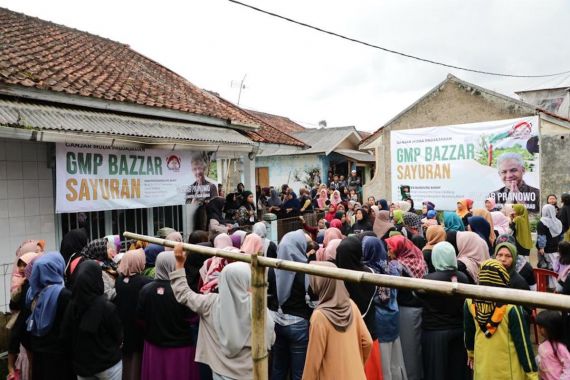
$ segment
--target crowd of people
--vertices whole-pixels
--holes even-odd
[[[250,269],[247,264],[185,252],[180,244],[173,249],[137,241],[122,253],[120,236],[110,236],[90,241],[80,228],[64,235],[59,252],[46,252],[43,241],[25,241],[18,249],[12,277],[9,364],[10,379],[252,379]],[[350,282],[269,268],[265,343],[270,355],[270,379],[532,379],[561,379],[570,377],[570,360],[566,314],[556,311],[542,311],[534,318],[544,339],[536,357],[529,331],[532,310],[513,304],[455,297]],[[317,225],[289,232],[277,244],[268,239],[266,223],[255,221],[253,194],[241,189],[242,206],[235,211],[222,196],[207,203],[209,229],[192,231],[187,242],[243,254],[258,253],[278,259],[385,275],[528,290],[536,288],[528,255],[536,247],[541,265],[558,272],[558,281],[552,284],[556,292],[570,296],[570,194],[563,194],[560,208],[555,197],[549,197],[536,227],[537,237],[533,241],[528,212],[521,204],[507,205],[497,212],[492,198],[485,200],[481,209],[468,199],[459,200],[455,211],[438,211],[434,203],[426,200],[416,212],[413,200],[390,202],[369,197],[364,204],[342,196],[339,191],[320,186],[313,194],[305,190],[294,205],[326,212]],[[285,212],[297,196],[287,187],[280,194],[271,188],[264,207],[276,207]],[[228,215],[242,215],[252,226],[248,233],[227,222]],[[158,236],[172,241],[183,242],[182,233],[163,227]]]

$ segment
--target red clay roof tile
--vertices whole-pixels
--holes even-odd
[[[204,91],[165,67],[133,50],[127,45],[74,29],[0,8],[0,82],[58,92],[113,101],[133,103],[151,107],[166,108],[230,121],[234,124],[261,127],[256,131],[243,132],[251,139],[260,142],[304,146],[302,142],[286,134],[221,98]]]

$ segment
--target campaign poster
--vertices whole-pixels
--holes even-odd
[[[506,203],[523,203],[532,214],[540,211],[539,119],[535,116],[515,119],[456,125],[391,131],[391,178],[392,200],[401,200],[408,195],[418,203],[425,200],[431,200],[439,210],[454,210],[458,200],[465,198],[474,200],[476,207],[484,207],[485,198],[492,197],[500,210]]]
[[[68,143],[57,143],[56,148],[56,213],[84,212],[133,208],[143,208],[194,203],[200,203],[217,195],[217,183],[206,176],[209,170],[211,152],[197,151],[173,151],[111,145]]]

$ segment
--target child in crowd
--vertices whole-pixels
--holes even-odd
[[[561,312],[550,310],[543,310],[538,315],[536,319],[540,334],[544,337],[544,341],[539,345],[537,361],[539,365],[539,374],[541,379],[546,380],[570,380],[570,354],[566,345],[564,335],[564,318]]]

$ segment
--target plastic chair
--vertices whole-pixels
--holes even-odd
[[[537,292],[548,292],[548,288],[549,280],[552,277],[556,281],[558,278],[558,273],[550,270],[537,268],[533,268],[533,274],[536,282]],[[537,345],[539,344],[538,329],[536,322],[537,310],[533,307],[531,317],[531,324],[533,325],[533,329],[535,337],[535,341]]]

